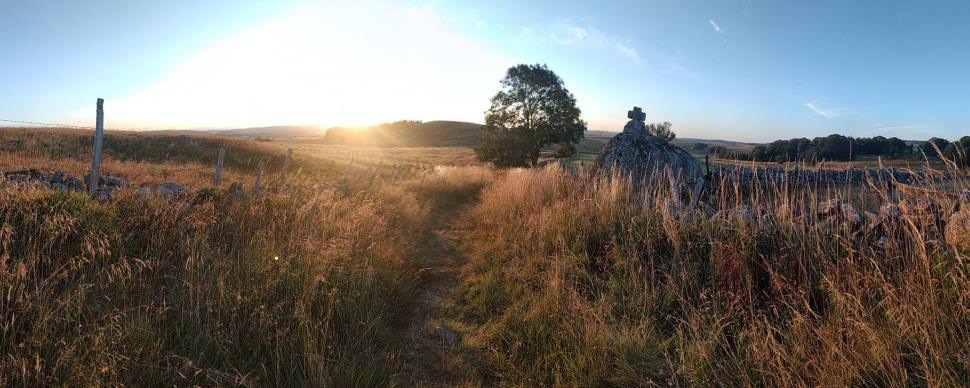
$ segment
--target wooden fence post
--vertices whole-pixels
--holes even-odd
[[[254,185],[251,192],[255,195],[259,194],[261,182],[265,167],[265,161],[260,160],[258,166],[258,171],[256,179]]]
[[[221,184],[221,177],[224,163],[225,151],[225,147],[219,149],[218,153],[218,157],[216,167],[215,174],[213,178],[213,185],[217,187]]]
[[[89,181],[89,191],[92,198],[94,198],[97,192],[99,179],[99,174],[103,141],[103,104],[104,100],[101,98],[97,98],[96,125],[94,141],[94,146],[90,176]]]

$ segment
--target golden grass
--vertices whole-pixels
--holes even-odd
[[[332,162],[344,165],[352,163],[365,166],[385,166],[430,165],[457,166],[480,165],[472,149],[465,147],[375,147],[315,144],[304,142],[277,141],[273,143],[279,148],[292,148],[298,153],[313,159]]]
[[[426,259],[421,253],[432,226],[432,211],[440,203],[455,203],[474,196],[491,172],[473,168],[379,174],[343,169],[340,176],[292,172],[286,190],[238,202],[216,188],[200,191],[187,200],[172,202],[159,197],[143,198],[128,189],[104,204],[90,200],[84,193],[54,192],[0,183],[0,386],[231,385],[264,386],[384,386],[400,368],[402,345],[399,334]],[[212,171],[186,172],[202,163],[131,161],[108,157],[103,166],[107,172],[124,174],[138,183],[174,180],[200,187],[208,185]],[[47,158],[30,147],[25,153],[5,153],[0,162],[4,169],[61,169],[79,175],[88,167],[85,160]],[[229,179],[252,179],[251,170],[228,167]]]
[[[624,386],[659,385],[780,386],[912,385],[963,386],[970,382],[970,267],[965,254],[939,241],[941,230],[905,216],[887,232],[891,242],[881,247],[875,237],[858,237],[836,222],[833,226],[813,217],[825,195],[770,189],[738,196],[732,187],[722,187],[711,201],[726,207],[749,206],[755,218],[707,218],[690,211],[672,211],[671,203],[678,203],[663,182],[646,191],[633,191],[625,180],[584,180],[555,167],[535,171],[515,170],[486,188],[472,218],[476,254],[466,269],[457,310],[471,328],[468,333],[490,378],[508,385]],[[824,193],[837,198],[858,187]]]
[[[719,209],[746,209],[711,217],[683,207],[693,193],[674,194],[666,177],[644,190],[634,190],[626,179],[589,179],[557,167],[499,172],[480,166],[459,166],[463,151],[397,149],[399,160],[369,150],[294,144],[299,162],[285,187],[268,178],[267,185],[290,188],[245,201],[232,200],[220,189],[203,190],[184,202],[141,197],[128,190],[109,202],[94,202],[81,193],[61,193],[0,184],[0,386],[227,385],[264,386],[381,386],[407,380],[405,364],[452,366],[456,379],[508,386],[847,386],[970,386],[970,265],[965,252],[945,243],[939,225],[907,212],[879,232],[860,232],[837,217],[836,223],[816,216],[825,200],[851,201],[860,209],[878,209],[889,197],[882,186],[741,187],[722,180],[703,200]],[[430,253],[444,250],[432,232],[476,197],[481,199],[464,214],[464,227],[451,232],[470,255],[446,315],[433,318],[461,332],[460,343],[414,362],[401,355],[412,350],[402,340]],[[203,188],[211,178],[212,152],[181,138],[124,134],[109,152],[103,168],[139,183],[173,180]],[[89,159],[64,154],[85,150],[78,134],[11,135],[0,130],[0,170],[35,168],[83,175]],[[238,141],[239,155],[276,160],[266,174],[272,177],[288,144]],[[243,158],[227,166],[228,180],[251,182],[253,170]],[[923,182],[924,186],[962,192],[967,182]],[[955,206],[956,195],[934,198],[944,211]],[[135,157],[146,145],[170,150]],[[347,150],[357,169],[336,150]],[[908,200],[928,200],[916,191]]]

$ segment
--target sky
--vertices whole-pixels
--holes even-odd
[[[543,63],[558,74],[575,97],[591,130],[620,131],[632,106],[642,106],[649,122],[670,121],[680,137],[759,141],[840,133],[855,136],[892,136],[916,140],[936,136],[953,139],[970,134],[970,1],[780,1],[776,0],[658,1],[306,1],[0,0],[0,119],[93,125],[96,98],[105,98],[106,127],[120,129],[229,128],[301,124],[328,126],[366,125],[402,119],[480,121],[507,68],[519,63]]]

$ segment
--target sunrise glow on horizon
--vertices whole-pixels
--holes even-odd
[[[82,1],[59,4],[7,3],[0,5],[0,50],[11,55],[0,62],[0,79],[13,93],[0,94],[0,118],[91,125],[95,98],[105,97],[108,127],[137,129],[228,128],[281,125],[357,126],[400,120],[449,120],[479,122],[508,67],[518,63],[545,63],[563,78],[593,130],[620,131],[630,106],[644,106],[649,121],[671,121],[680,136],[757,141],[843,133],[856,136],[959,137],[970,130],[967,63],[970,59],[970,34],[963,24],[970,9],[966,2],[880,3],[729,1],[566,3],[412,1],[219,1],[196,4],[164,4],[148,1]]]

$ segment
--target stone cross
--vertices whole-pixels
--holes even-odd
[[[624,126],[623,133],[642,137],[647,135],[644,121],[646,116],[640,107],[634,107],[632,110],[628,111],[628,116],[631,120]]]
[[[632,110],[628,111],[628,118],[634,121],[638,121],[642,122],[645,121],[645,114],[640,107],[634,107]]]

